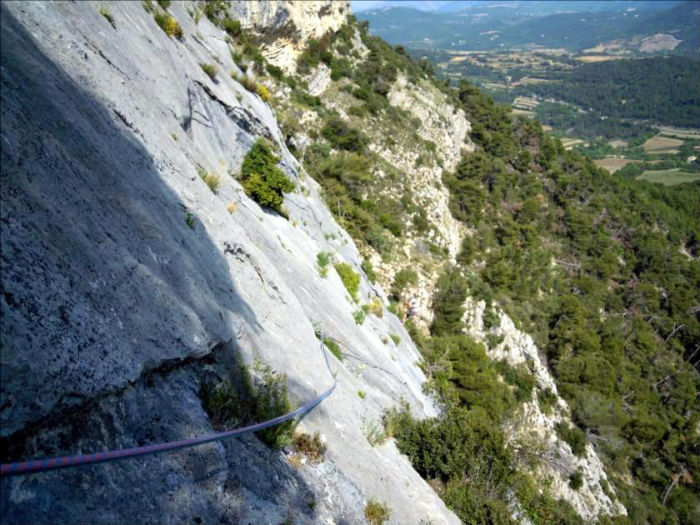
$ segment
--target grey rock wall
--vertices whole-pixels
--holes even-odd
[[[300,424],[307,431],[319,430],[329,445],[325,463],[293,468],[281,452],[271,451],[253,436],[178,452],[0,481],[0,520],[4,523],[283,523],[362,523],[365,500],[374,496],[393,508],[391,523],[459,523],[391,442],[372,448],[362,429],[404,398],[419,417],[436,414],[431,401],[420,390],[425,378],[416,365],[419,355],[397,318],[387,312],[356,326],[351,314],[356,309],[335,272],[322,279],[315,265],[316,253],[327,250],[359,269],[361,258],[351,239],[332,219],[313,181],[299,173],[297,163],[284,146],[271,108],[230,78],[228,72],[235,70],[222,33],[204,18],[197,25],[187,13],[188,4],[174,1],[170,11],[184,29],[184,42],[169,38],[138,2],[2,2],[1,121],[0,299],[1,331],[0,442],[3,462],[121,448],[202,435],[213,431],[197,394],[202,381],[229,376],[238,365],[260,359],[288,376],[291,394],[301,405],[330,385],[314,333],[314,323],[352,349],[342,363],[331,357],[340,384],[335,393]],[[287,196],[290,221],[259,208],[228,173],[236,173],[244,155],[259,135],[279,143],[284,171],[306,189]],[[197,165],[224,177],[217,195],[211,192],[197,174]],[[362,301],[385,294],[362,277]],[[212,62],[220,60],[218,79],[211,81],[198,64]],[[117,26],[115,30],[97,10],[107,5]],[[387,337],[392,332],[402,337],[398,346]],[[189,212],[194,219],[193,229],[184,220]]]

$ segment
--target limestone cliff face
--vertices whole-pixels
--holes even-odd
[[[320,39],[326,32],[337,30],[345,23],[350,12],[349,1],[288,0],[256,1],[239,0],[231,2],[231,11],[235,18],[241,20],[242,26],[260,37],[263,42],[262,51],[267,60],[289,72],[296,71],[296,59],[311,38]]]
[[[166,36],[140,2],[3,2],[2,7],[1,252],[2,378],[0,389],[1,448],[6,461],[117,449],[208,434],[213,428],[197,393],[205,379],[224,378],[239,364],[261,360],[287,375],[291,396],[301,405],[330,385],[314,332],[315,326],[347,345],[345,360],[331,359],[340,387],[302,423],[303,430],[320,432],[329,447],[324,463],[293,467],[284,452],[270,450],[253,436],[169,454],[25,477],[4,478],[0,483],[2,523],[219,523],[363,523],[367,498],[385,501],[393,511],[390,523],[454,524],[459,522],[390,442],[372,447],[366,430],[377,424],[384,409],[406,399],[417,416],[435,415],[435,407],[421,390],[425,378],[416,364],[420,356],[398,319],[386,310],[358,325],[352,315],[361,305],[350,299],[337,273],[320,276],[315,254],[326,250],[361,274],[360,302],[386,296],[363,276],[358,250],[324,205],[315,182],[304,175],[283,142],[271,108],[227,75],[236,70],[223,32],[203,17],[190,16],[197,4],[174,1],[168,11],[183,28],[183,41]],[[278,147],[281,167],[298,187],[284,198],[290,220],[264,210],[245,195],[235,176],[248,149],[262,135]],[[296,28],[302,40],[339,24],[348,5],[344,3],[240,3],[235,6],[252,27]],[[223,177],[215,193],[199,178],[199,169]],[[219,74],[209,79],[199,64],[218,62]],[[113,27],[99,9],[109,9]]]

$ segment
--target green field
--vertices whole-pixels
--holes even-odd
[[[641,180],[646,180],[651,182],[663,184],[669,186],[677,185],[683,183],[692,182],[700,179],[700,173],[694,173],[682,171],[678,168],[674,169],[646,171],[636,179]]]

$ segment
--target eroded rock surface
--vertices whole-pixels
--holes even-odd
[[[235,18],[242,21],[242,26],[263,38],[264,42],[262,52],[269,61],[288,72],[296,72],[296,60],[310,39],[320,39],[325,33],[339,29],[345,23],[350,11],[348,2],[343,1],[307,0],[285,1],[278,0],[266,1],[251,1],[239,0],[231,2],[231,11]]]
[[[316,266],[316,253],[329,250],[361,274],[359,253],[347,233],[340,229],[319,196],[316,182],[299,175],[297,162],[287,151],[270,108],[223,72],[212,81],[198,66],[219,59],[221,72],[236,71],[222,33],[203,16],[197,25],[187,12],[188,3],[173,2],[169,11],[184,29],[183,42],[168,37],[138,2],[6,2],[2,4],[2,171],[1,250],[2,376],[0,414],[3,461],[100,451],[203,435],[213,431],[198,395],[202,380],[225,377],[240,364],[259,359],[287,375],[292,398],[303,404],[330,386],[313,325],[347,345],[345,360],[331,359],[340,387],[302,423],[302,429],[320,432],[329,445],[324,464],[292,468],[282,452],[269,450],[253,437],[115,463],[1,480],[1,520],[6,523],[232,522],[237,523],[362,523],[365,500],[372,496],[392,507],[391,523],[459,523],[456,518],[391,443],[370,447],[363,430],[404,398],[418,417],[436,414],[432,401],[423,394],[418,353],[397,318],[387,312],[358,326],[351,315],[361,306],[351,301],[336,272],[322,279]],[[247,197],[234,177],[247,151],[259,135],[278,145],[285,173],[307,189],[286,196],[290,219],[265,211]],[[198,167],[223,177],[216,194],[198,176]],[[361,302],[386,295],[361,276]],[[296,6],[309,17],[320,8],[306,1]],[[104,4],[109,6],[116,29],[97,11]],[[388,335],[397,333],[402,341],[395,346]],[[341,12],[335,1],[324,9]]]

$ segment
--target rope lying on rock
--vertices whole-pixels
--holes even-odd
[[[29,474],[63,468],[99,463],[176,450],[240,436],[265,429],[306,414],[317,406],[333,392],[337,385],[337,381],[330,367],[325,347],[321,338],[320,347],[327,368],[333,379],[332,386],[312,401],[291,412],[272,419],[244,427],[206,435],[201,437],[124,449],[83,455],[77,455],[13,463],[0,464],[0,475],[4,476],[25,474]]]

